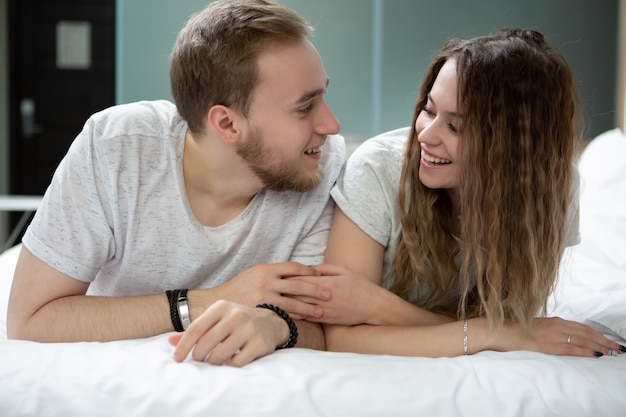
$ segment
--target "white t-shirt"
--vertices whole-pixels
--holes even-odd
[[[410,131],[409,126],[387,132],[367,140],[354,151],[348,160],[331,194],[337,206],[360,228],[369,236],[384,247],[382,287],[390,288],[394,280],[393,260],[401,230],[401,225],[398,207],[398,191],[403,161]],[[577,179],[574,183],[569,216],[567,236],[567,245],[573,245],[580,241],[578,229],[578,195],[579,185]],[[456,259],[458,267],[461,257],[460,253]],[[422,305],[418,299],[417,304]]]
[[[36,214],[23,239],[23,245],[36,256],[54,268],[76,279],[91,283],[88,295],[127,296],[151,294],[174,288],[208,288],[220,285],[242,271],[257,264],[290,261],[311,265],[322,263],[334,206],[329,194],[345,159],[345,146],[342,136],[329,136],[322,148],[322,162],[325,172],[324,182],[312,192],[303,193],[262,190],[238,217],[219,227],[205,227],[195,217],[188,202],[183,178],[182,161],[187,123],[181,119],[172,103],[165,101],[154,101],[115,106],[94,115],[89,119],[59,166]]]

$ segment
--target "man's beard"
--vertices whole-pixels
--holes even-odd
[[[238,144],[236,152],[239,156],[246,161],[249,167],[258,178],[262,181],[266,188],[276,191],[281,191],[308,192],[319,186],[323,179],[323,171],[320,163],[317,175],[311,176],[305,176],[301,168],[302,160],[287,160],[279,150],[274,151],[268,147],[264,147],[261,136],[257,131],[253,131],[244,143]]]

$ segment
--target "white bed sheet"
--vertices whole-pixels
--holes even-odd
[[[432,359],[322,352],[296,348],[277,352],[240,369],[192,362],[174,363],[166,335],[145,339],[104,343],[44,344],[6,339],[4,317],[0,318],[0,416],[262,416],[290,415],[307,416],[569,416],[626,416],[626,355],[593,359],[544,355],[532,352],[485,352],[467,357]],[[626,152],[626,139],[617,129],[599,137],[586,149],[580,164],[583,183],[581,198],[581,244],[571,250],[562,265],[561,278],[550,304],[550,314],[586,322],[618,341],[626,344],[626,162],[621,161]],[[19,248],[15,247],[0,256],[0,308],[4,309]]]

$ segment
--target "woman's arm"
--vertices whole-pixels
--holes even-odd
[[[548,318],[536,319],[531,329],[525,330],[518,325],[510,323],[492,329],[485,317],[467,320],[467,333],[463,321],[430,326],[371,326],[367,325],[351,326],[325,326],[327,350],[374,354],[382,354],[402,356],[451,357],[467,354],[473,354],[484,350],[505,351],[522,350],[542,352],[547,354],[590,357],[619,354],[625,350],[622,346],[606,338],[586,325],[558,318]]]
[[[336,209],[325,258],[327,264],[316,267],[324,275],[315,279],[322,280],[321,284],[331,290],[332,300],[320,303],[324,311],[323,321],[327,350],[406,356],[449,357],[489,350],[501,351],[528,350],[552,354],[583,356],[591,357],[624,350],[617,344],[585,325],[557,318],[536,319],[531,329],[525,330],[516,324],[509,323],[493,329],[485,318],[467,320],[467,333],[463,321],[455,321],[451,318],[425,310],[407,302],[381,287],[384,248],[355,225],[340,209]],[[463,350],[467,340],[467,353]]]
[[[347,325],[361,324],[390,325],[428,325],[453,321],[450,317],[434,313],[416,306],[406,301],[380,286],[382,280],[384,247],[370,237],[351,221],[338,207],[335,212],[325,255],[325,264],[315,268],[322,273],[322,277],[314,277],[320,284],[331,290],[332,299],[320,304],[325,314],[318,320],[327,323]]]

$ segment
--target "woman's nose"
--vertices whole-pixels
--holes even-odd
[[[418,135],[418,138],[421,143],[432,144],[436,144],[439,139],[439,135],[437,130],[437,126],[436,119],[430,119],[421,115],[417,119],[415,125],[416,131]]]

